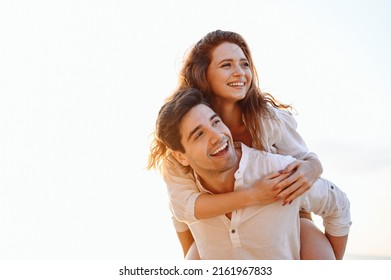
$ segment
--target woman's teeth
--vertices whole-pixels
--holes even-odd
[[[232,86],[243,86],[246,84],[243,82],[233,82],[235,83],[230,83],[227,85]]]

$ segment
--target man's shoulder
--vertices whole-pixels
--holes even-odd
[[[251,165],[266,164],[270,167],[271,171],[277,171],[273,169],[284,167],[295,160],[292,156],[286,155],[275,154],[250,147],[242,143],[238,142],[235,142],[240,144],[241,145],[242,151],[242,157],[249,163],[251,163]]]
[[[255,157],[269,157],[267,156],[272,155],[274,154],[265,151],[256,149],[248,146],[245,144],[241,142],[234,142],[235,149],[236,148],[241,148],[243,154],[247,154],[248,156]]]

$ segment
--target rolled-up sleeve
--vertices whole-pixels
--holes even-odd
[[[171,211],[177,220],[190,224],[198,221],[195,216],[195,203],[199,195],[201,194],[196,185],[194,176],[192,172],[189,173],[184,171],[180,166],[179,163],[175,163],[174,161],[169,162],[167,161],[163,167],[163,177],[167,187],[167,190],[171,207]]]
[[[349,233],[352,222],[350,212],[350,202],[346,194],[342,191],[334,184],[326,179],[319,178],[309,191],[302,195],[301,208],[307,211],[313,212],[323,218],[323,222],[326,232],[333,236],[344,236]]]

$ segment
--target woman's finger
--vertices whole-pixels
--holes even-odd
[[[288,179],[291,175],[291,173],[283,173],[279,176],[274,178],[273,179],[275,186],[273,187],[273,191],[278,189],[282,190],[286,187],[290,185],[293,181],[292,179]]]
[[[282,204],[284,205],[288,203],[290,203],[295,199],[300,196],[310,188],[308,185],[304,184],[301,185],[301,186],[297,188],[294,192],[289,193],[285,199],[283,199],[284,203]]]
[[[286,202],[290,202],[289,201],[287,198],[294,193],[299,189],[302,187],[302,182],[298,181],[295,181],[295,182],[291,184],[287,187],[283,189],[277,194],[276,198],[277,200],[282,199]]]
[[[282,175],[283,175],[282,171],[274,171],[270,173],[265,176],[265,179],[274,179]]]
[[[295,161],[286,166],[286,167],[283,171],[282,169],[282,173],[289,173],[296,169],[300,164],[301,162],[299,160],[295,160]]]

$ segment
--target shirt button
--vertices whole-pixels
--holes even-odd
[[[233,234],[236,232],[235,229],[232,229],[231,232]]]

